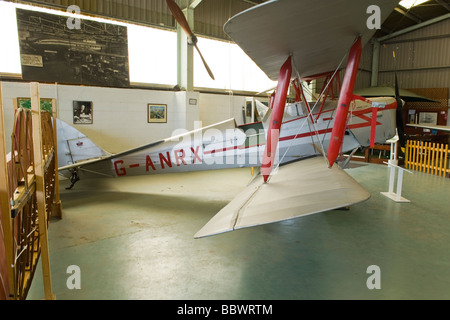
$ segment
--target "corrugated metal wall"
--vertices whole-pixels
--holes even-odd
[[[360,63],[354,89],[356,90],[363,88],[370,87],[371,83],[372,58],[372,53],[373,51],[371,43],[367,43],[362,51]],[[315,86],[316,93],[319,93],[322,88],[324,84],[325,79],[317,79],[316,82],[316,88]],[[345,62],[341,65],[340,76],[341,84],[345,74],[345,66],[346,68]],[[334,87],[336,93],[338,89],[336,83]]]
[[[83,14],[88,14],[100,16],[147,25],[169,28],[175,28],[175,22],[168,8],[165,0],[62,0],[9,0],[13,2],[18,2],[44,6],[66,11],[70,5],[74,5],[78,6]],[[203,0],[194,11],[194,31],[196,34],[203,35],[215,38],[230,40],[223,31],[223,25],[230,17],[254,5],[250,3],[242,0]],[[176,1],[181,5],[188,1],[180,0]]]
[[[392,86],[394,82],[394,70],[398,70],[399,85],[404,88],[435,88],[450,87],[450,18],[443,21],[389,40],[382,44],[380,48],[379,83],[380,86],[387,85]],[[392,51],[396,51],[394,60]]]
[[[250,4],[241,0],[208,0],[206,1],[202,1],[198,7],[194,11],[195,30],[198,34],[207,35],[216,38],[229,40],[230,39],[223,31],[223,26],[230,17],[253,6]]]
[[[360,62],[359,70],[355,84],[355,89],[364,88],[369,87],[371,82],[372,59],[373,48],[371,43],[367,43],[363,49]],[[342,73],[342,77],[341,77],[343,80],[343,74],[345,73]]]

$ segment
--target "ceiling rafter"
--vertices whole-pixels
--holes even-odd
[[[435,0],[436,4],[437,3],[449,11],[450,11],[450,4],[443,0]]]
[[[189,5],[189,6],[191,9],[195,9],[203,0],[192,0]]]
[[[394,10],[408,18],[413,21],[417,23],[419,23],[423,22],[423,19],[418,16],[418,15],[411,12],[409,11],[411,10],[405,10],[405,8],[401,6],[397,6]]]

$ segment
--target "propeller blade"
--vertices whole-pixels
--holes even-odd
[[[398,135],[400,144],[403,149],[405,146],[404,128],[403,117],[402,101],[400,96],[399,93],[399,89],[397,77],[397,75],[395,72],[395,98],[397,103],[396,116],[396,122]]]
[[[166,0],[166,2],[175,19],[181,27],[186,33],[189,37],[195,37],[187,21],[185,16],[180,8],[175,2],[174,0]]]
[[[185,16],[179,6],[175,2],[174,0],[166,0],[166,2],[175,19],[180,26],[185,32],[188,36],[189,40],[194,46],[199,54],[202,61],[210,77],[214,80],[216,80],[211,70],[206,62],[197,45],[198,40],[192,31],[189,25]]]
[[[196,48],[198,53],[199,53],[201,59],[209,75],[212,79],[213,80],[215,80],[215,78],[211,70],[206,62],[206,61],[200,51],[197,45],[198,44],[194,44],[195,48]]]

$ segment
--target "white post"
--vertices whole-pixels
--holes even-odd
[[[398,174],[397,187],[396,201],[399,202],[401,200],[402,184],[403,174],[403,170],[399,170]]]
[[[409,173],[413,173],[410,171],[393,164],[384,162],[384,163],[388,165],[390,169],[389,190],[388,192],[381,192],[381,194],[397,202],[410,202],[410,200],[406,199],[401,196],[402,188],[403,172],[405,171]],[[397,182],[397,188],[396,193],[393,192],[394,186],[394,182],[396,169],[398,169]]]
[[[398,165],[397,150],[397,143],[399,139],[397,134],[396,136],[391,139],[387,140],[386,142],[390,144],[390,158],[388,162],[388,164]]]
[[[391,166],[389,166],[390,173],[389,186],[389,193],[392,194],[394,189],[394,183],[396,168]]]

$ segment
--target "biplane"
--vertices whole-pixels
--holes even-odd
[[[279,81],[268,105],[256,102],[261,121],[251,125],[237,126],[234,118],[214,125],[200,128],[116,154],[110,154],[97,146],[86,136],[62,121],[58,121],[58,156],[60,173],[70,178],[73,184],[82,176],[113,177],[240,167],[260,167],[260,172],[242,192],[210,220],[194,237],[199,238],[234,230],[298,217],[348,206],[367,200],[371,195],[338,165],[342,154],[378,143],[383,143],[400,132],[396,119],[402,105],[401,97],[379,97],[367,99],[353,94],[362,48],[376,31],[367,27],[369,1],[353,0],[314,1],[310,0],[280,0],[265,2],[236,15],[225,24],[224,30],[271,79]],[[173,0],[166,0],[176,20],[188,35],[189,42],[197,48],[197,40],[180,9]],[[318,98],[314,103],[307,101],[301,83],[325,77],[324,85]],[[390,14],[399,1],[393,0],[377,0],[382,22]],[[334,83],[339,87],[339,99],[335,101],[328,99]],[[286,104],[289,86],[295,89],[295,102]],[[344,68],[346,73],[340,83],[339,70]],[[206,68],[213,79],[211,70],[201,55]]]

